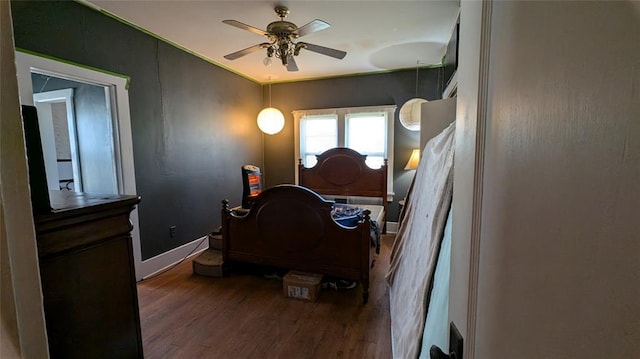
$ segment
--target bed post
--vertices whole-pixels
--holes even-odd
[[[229,215],[231,211],[229,207],[229,202],[227,199],[223,199],[222,202],[221,216],[222,236],[222,257],[223,263],[222,262],[223,271],[223,275],[226,275],[228,266],[229,266],[228,261],[229,237]]]
[[[303,186],[304,186],[303,176],[304,170],[304,166],[302,162],[302,158],[299,158],[298,161],[297,182],[296,184]]]
[[[387,209],[388,201],[388,180],[387,182],[388,176],[388,160],[389,159],[385,158],[383,163],[384,171],[383,176],[384,176],[383,180],[383,184],[382,203],[385,213],[384,218],[384,226],[380,230],[382,234],[387,234],[387,227],[388,207]]]
[[[363,290],[362,294],[363,304],[366,304],[368,302],[369,292],[369,284],[370,260],[371,234],[370,210],[365,209],[363,212],[364,218],[362,224],[362,237],[361,241],[362,245],[362,266],[361,270],[362,286]]]

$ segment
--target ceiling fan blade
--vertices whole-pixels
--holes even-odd
[[[255,34],[267,36],[269,34],[268,33],[262,30],[243,23],[235,20],[223,20],[222,22],[229,25],[242,29],[255,33]]]
[[[301,37],[309,34],[315,32],[320,31],[326,29],[330,27],[330,24],[326,22],[321,20],[316,19],[297,29],[294,33],[298,34],[299,37]]]
[[[294,72],[298,71],[298,67],[296,62],[294,58],[294,56],[290,56],[287,60],[287,64],[286,66],[288,71],[290,72]]]
[[[234,60],[246,55],[252,53],[261,49],[264,48],[265,43],[261,44],[259,44],[240,50],[236,52],[225,55],[224,58],[228,60]]]
[[[338,59],[342,59],[348,54],[344,51],[339,50],[321,46],[307,43],[304,43],[304,47],[308,50]]]

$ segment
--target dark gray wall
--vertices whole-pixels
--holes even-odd
[[[419,132],[409,131],[399,123],[397,115],[401,107],[407,100],[416,96],[416,69],[389,73],[280,84],[272,85],[271,101],[273,106],[280,109],[285,115],[285,128],[279,133],[271,136],[265,135],[265,177],[269,186],[281,183],[293,183],[295,175],[294,142],[294,127],[292,111],[296,110],[347,107],[386,105],[397,105],[394,130],[394,187],[395,195],[394,202],[389,205],[388,221],[397,221],[399,213],[398,201],[405,197],[415,172],[403,170],[413,148],[419,148]],[[442,88],[442,68],[429,69],[423,68],[418,72],[418,97],[430,100],[441,98]],[[263,100],[268,104],[269,100],[266,96]],[[268,96],[268,90],[263,92]]]
[[[282,110],[286,119],[285,129],[277,135],[264,135],[264,165],[263,158],[262,136],[254,121],[263,103],[268,103],[268,90],[261,91],[260,85],[215,66],[146,34],[74,2],[35,2],[13,1],[12,8],[16,47],[131,76],[131,85],[129,90],[137,189],[142,198],[139,208],[143,259],[147,259],[206,234],[219,225],[220,199],[227,198],[233,203],[240,203],[241,192],[240,165],[247,163],[262,165],[265,173],[265,187],[294,181],[294,153],[293,110],[397,104],[398,108],[407,100],[416,96],[416,69],[390,73],[272,85],[272,105]],[[419,145],[419,133],[406,130],[398,123],[396,111],[394,185],[396,196],[390,207],[389,220],[396,221],[398,217],[398,201],[405,196],[414,173],[402,171],[411,150]],[[418,96],[430,100],[439,98],[442,91],[441,69],[420,69]],[[177,238],[170,238],[168,228],[177,225]]]
[[[129,92],[137,191],[142,199],[139,208],[140,228],[143,259],[150,258],[208,233],[220,224],[220,201],[226,197],[233,203],[240,203],[241,189],[240,166],[246,163],[262,164],[261,134],[254,122],[261,103],[259,85],[205,61],[100,13],[74,2],[15,1],[11,3],[16,47],[132,77]],[[177,225],[177,236],[170,239],[168,227]]]

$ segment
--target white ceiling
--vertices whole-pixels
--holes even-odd
[[[347,1],[329,0],[320,1],[298,0],[271,1],[267,0],[248,1],[138,0],[121,1],[111,0],[89,0],[90,6],[95,6],[184,48],[211,62],[261,83],[291,81],[353,74],[372,73],[440,64],[457,18],[460,0],[429,0],[395,1],[360,0]],[[279,20],[274,11],[276,4],[289,7],[290,13],[286,20],[294,23],[300,27],[317,18],[330,24],[331,28],[310,34],[302,38],[305,42],[346,51],[348,55],[342,60],[303,50],[295,59],[300,71],[290,72],[275,58],[270,68],[262,65],[267,50],[262,50],[232,61],[224,59],[225,55],[265,41],[265,37],[222,23],[226,19],[233,19],[265,31],[268,23]]]

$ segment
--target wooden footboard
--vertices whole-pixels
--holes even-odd
[[[239,216],[233,213],[226,199],[222,203],[223,263],[236,261],[277,267],[322,274],[361,282],[363,289],[363,300],[366,304],[368,297],[370,259],[370,222],[369,211],[365,211],[364,219],[354,228],[344,227],[334,221],[331,212],[333,202],[325,200],[314,192],[304,187],[292,185],[281,185],[262,191],[246,215]]]

